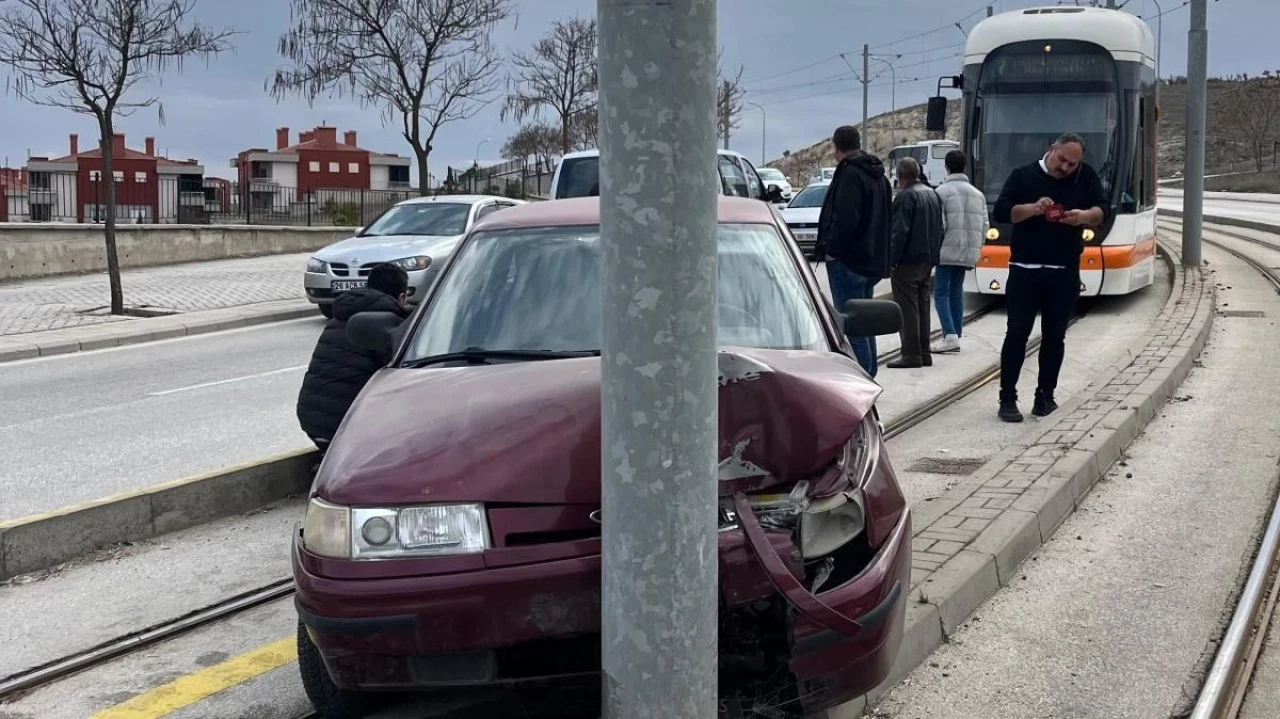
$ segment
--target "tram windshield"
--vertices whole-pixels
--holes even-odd
[[[1115,63],[1102,48],[1077,52],[1045,52],[1043,43],[1035,43],[1034,53],[1013,45],[990,54],[980,74],[978,95],[980,106],[975,151],[975,167],[981,169],[978,181],[989,202],[995,202],[1007,177],[1015,168],[1039,158],[1058,135],[1068,131],[1080,134],[1086,145],[1085,160],[1098,171],[1106,192],[1110,194],[1117,164],[1111,157],[1119,135],[1119,99]]]

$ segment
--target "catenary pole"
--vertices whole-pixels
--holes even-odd
[[[1208,43],[1207,20],[1207,0],[1191,0],[1191,20],[1188,38],[1188,60],[1185,149],[1182,255],[1184,267],[1196,267],[1201,265],[1202,250],[1201,246],[1204,196],[1206,108],[1207,104],[1207,61]]]
[[[863,52],[862,75],[862,84],[863,88],[862,99],[862,133],[861,142],[862,146],[867,152],[871,152],[870,132],[868,122],[869,82],[870,82],[869,69],[869,65],[870,53],[868,44],[864,44]]]
[[[714,719],[717,709],[717,460],[718,412],[716,208],[719,192],[716,143],[716,0],[598,0],[602,341],[602,658],[605,719]]]

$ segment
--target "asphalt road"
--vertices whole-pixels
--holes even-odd
[[[0,521],[213,470],[310,445],[293,416],[297,390],[324,319],[316,317],[226,332],[86,353],[0,364]]]
[[[1228,193],[1206,193],[1204,205],[1204,215],[1222,216],[1251,221],[1280,224],[1280,195]],[[1160,189],[1158,196],[1158,206],[1181,211],[1183,207],[1183,194],[1181,190],[1170,190]]]

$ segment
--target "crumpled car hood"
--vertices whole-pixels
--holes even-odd
[[[319,497],[344,505],[375,505],[474,501],[525,504],[598,504],[600,500],[600,359],[586,358],[433,369],[385,369],[373,378],[350,410],[321,467],[314,488]],[[851,358],[824,352],[732,349],[720,352],[719,422],[722,495],[748,477],[757,486],[796,482],[829,463],[873,406],[882,389],[863,374]]]

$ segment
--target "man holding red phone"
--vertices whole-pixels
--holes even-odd
[[[999,418],[1009,423],[1024,420],[1017,406],[1017,385],[1036,315],[1041,317],[1042,338],[1039,354],[1039,374],[1032,414],[1045,417],[1058,407],[1053,397],[1065,351],[1065,333],[1080,292],[1080,257],[1083,251],[1083,226],[1101,226],[1109,213],[1109,203],[1097,172],[1083,161],[1086,147],[1080,135],[1064,132],[1041,159],[1012,171],[994,207],[992,220],[996,223],[1012,223],[1011,254],[1006,293],[1008,324],[1001,355],[1001,380]]]

